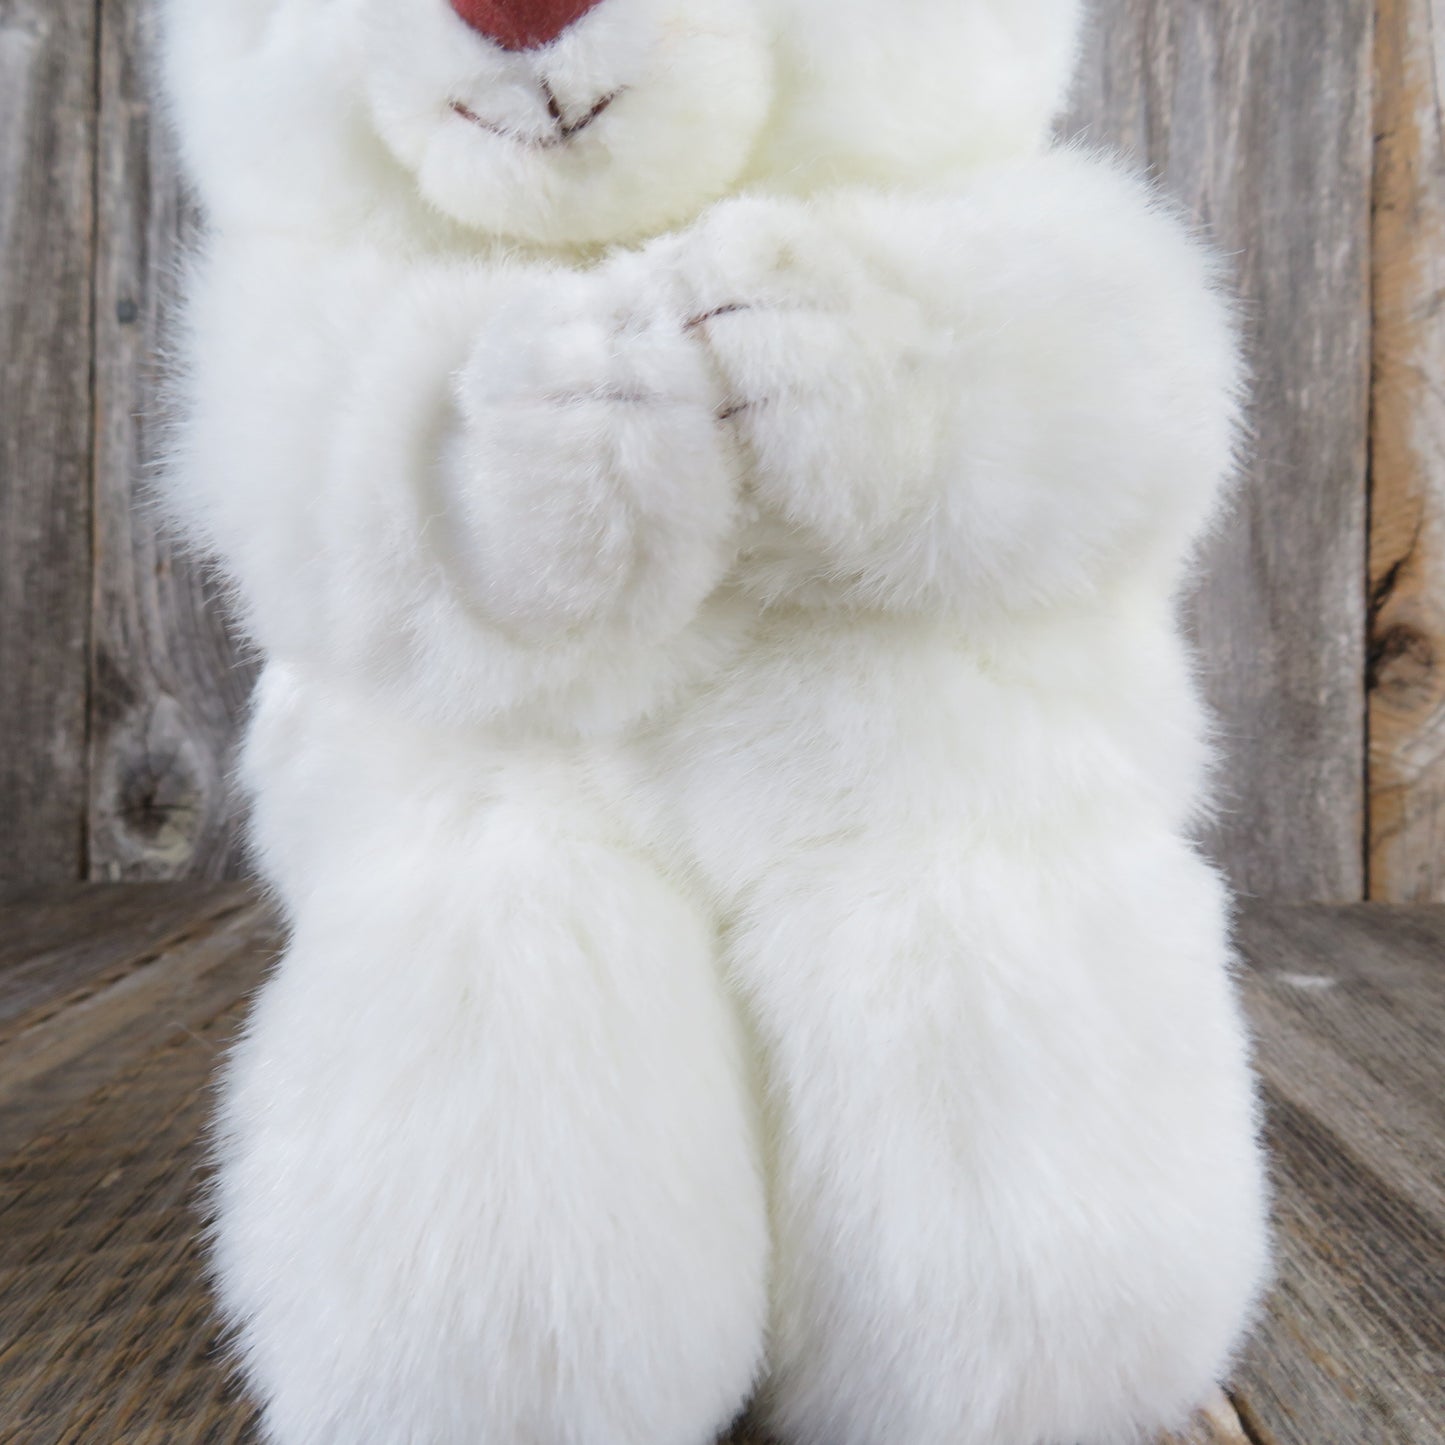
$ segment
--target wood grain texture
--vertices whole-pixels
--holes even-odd
[[[1445,158],[1439,85],[1445,53],[1445,4],[1440,0],[1378,0],[1375,101],[1374,308],[1373,450],[1371,476],[1369,691],[1369,855],[1371,896],[1398,901],[1445,900],[1445,388]]]
[[[247,896],[239,884],[199,889],[185,884],[126,890],[77,889],[72,885],[31,893],[26,898],[0,903],[0,1043],[79,1003],[143,959],[174,948],[180,941],[241,907]]]
[[[88,877],[108,880],[228,876],[240,870],[237,796],[228,778],[237,723],[253,680],[198,569],[162,529],[146,488],[164,441],[160,364],[184,239],[195,223],[184,203],[166,128],[155,112],[153,8],[133,0],[103,0],[100,40],[100,139],[97,186],[95,560],[92,626]]]
[[[1277,1179],[1278,1284],[1257,1342],[1243,1364],[1237,1384],[1241,1415],[1257,1445],[1315,1445],[1354,1440],[1375,1445],[1431,1445],[1445,1440],[1445,939],[1445,911],[1376,908],[1317,910],[1256,905],[1247,910],[1242,931],[1249,1009],[1260,1038],[1259,1058]]]
[[[1097,15],[1069,128],[1134,153],[1205,224],[1235,261],[1258,380],[1253,466],[1233,520],[1208,553],[1193,620],[1230,765],[1211,846],[1246,892],[1295,898],[1358,898],[1366,887],[1366,850],[1380,896],[1431,898],[1441,889],[1439,619],[1445,588],[1433,539],[1439,452],[1438,116],[1433,109],[1440,0],[1380,0],[1378,67],[1372,62],[1374,0],[1093,0]],[[178,558],[134,499],[158,446],[155,365],[171,259],[186,222],[162,131],[153,122],[144,0],[0,0],[0,305],[6,338],[0,424],[0,880],[222,876],[238,866],[226,770],[236,718],[250,680],[196,571]],[[1370,353],[1369,206],[1377,201],[1376,492],[1367,603],[1364,473]],[[1365,714],[1369,707],[1374,786],[1366,841]],[[1382,122],[1379,176],[1371,183],[1371,108]]]
[[[104,987],[81,990],[65,1010],[48,1012],[4,1041],[5,1065],[0,1081],[0,1151],[14,1151],[50,1129],[56,1115],[144,1060],[153,1046],[198,1008],[221,1010],[237,1001],[237,977],[230,965],[237,952],[254,944],[259,935],[255,904],[225,911],[203,926],[184,931],[168,948],[139,950],[118,965]],[[248,973],[242,984],[255,980]]]
[[[1366,475],[1369,410],[1369,264],[1373,0],[1223,0],[1207,5],[1168,0],[1098,0],[1067,132],[1119,148],[1144,163],[1232,259],[1255,377],[1250,463],[1231,518],[1202,556],[1205,579],[1190,607],[1210,702],[1218,715],[1227,758],[1220,812],[1208,844],[1245,892],[1293,899],[1354,900],[1363,896]]]
[[[206,1082],[278,944],[272,923],[243,888],[188,889],[138,885],[65,894],[51,890],[0,904],[0,999],[26,993],[8,983],[43,958],[72,973],[72,986],[32,1003],[0,1040],[0,1389],[6,1440],[21,1445],[123,1440],[129,1445],[255,1442],[253,1413],[231,1384],[217,1347],[196,1244],[201,1132],[208,1106]],[[1277,1177],[1281,1280],[1258,1339],[1242,1364],[1230,1401],[1216,1397],[1189,1430],[1159,1445],[1436,1445],[1445,1439],[1445,1245],[1445,909],[1250,907],[1241,928],[1246,999],[1258,1033]],[[729,1445],[768,1445],[754,1426],[744,1421]]]
[[[251,902],[157,953],[142,950],[121,967],[105,988],[10,1040],[0,1055],[0,1116],[6,1136],[0,1163],[0,1391],[6,1440],[21,1445],[238,1441],[250,1438],[251,1411],[237,1397],[218,1353],[196,1240],[201,1131],[209,1108],[208,1080],[275,943],[269,926]]]
[[[0,878],[12,881],[74,880],[80,876],[84,847],[86,663],[89,604],[91,415],[90,398],[95,92],[95,0],[0,0],[0,505],[0,759]]]

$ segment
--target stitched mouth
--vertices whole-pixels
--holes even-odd
[[[484,118],[460,101],[453,101],[450,108],[454,114],[483,130],[529,148],[547,150],[565,146],[599,119],[624,92],[620,89],[604,95],[585,113],[569,121],[552,90],[544,80],[542,90],[548,104],[548,113],[553,123],[553,130],[540,135],[514,130]]]

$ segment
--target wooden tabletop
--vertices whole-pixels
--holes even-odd
[[[0,902],[0,1440],[15,1445],[217,1445],[255,1440],[252,1417],[219,1356],[201,1269],[195,1207],[210,1075],[279,942],[269,914],[245,889],[134,885],[37,893]],[[1265,1323],[1232,1382],[1186,1438],[1198,1445],[1427,1445],[1445,1441],[1445,909],[1250,907],[1241,920],[1244,989],[1257,1031],[1277,1183],[1278,1283]]]

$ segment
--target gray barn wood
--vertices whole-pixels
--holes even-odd
[[[1219,718],[1227,762],[1219,814],[1208,843],[1249,893],[1298,899],[1347,900],[1364,896],[1364,566],[1369,412],[1372,0],[1223,0],[1205,5],[1169,0],[1100,0],[1067,132],[1116,147],[1143,163],[1231,259],[1255,380],[1247,469],[1233,513],[1202,557],[1204,579],[1191,608],[1207,693]]]
[[[1445,911],[1384,908],[1298,909],[1256,906],[1247,912],[1242,933],[1249,1010],[1258,1033],[1269,1141],[1276,1162],[1279,1278],[1259,1341],[1245,1360],[1236,1385],[1244,1421],[1261,1445],[1322,1445],[1359,1440],[1374,1445],[1436,1445],[1445,1440],[1445,1000]]]
[[[239,860],[236,797],[229,780],[237,725],[253,672],[240,661],[221,608],[205,586],[203,571],[161,527],[147,485],[164,447],[163,352],[185,237],[196,225],[182,198],[172,147],[155,102],[154,47],[149,9],[109,2],[101,8],[99,184],[97,188],[95,557],[89,702],[88,876],[105,880],[221,876],[235,871]]]
[[[135,885],[75,892],[54,889],[1,904],[0,1005],[0,1342],[0,1399],[17,1445],[88,1441],[151,1445],[254,1440],[251,1409],[238,1395],[219,1354],[197,1246],[201,1132],[211,1100],[206,1086],[278,944],[270,915],[243,889]],[[1441,1445],[1445,1440],[1445,1078],[1445,909],[1291,907],[1250,904],[1239,926],[1245,1001],[1256,1032],[1277,1190],[1278,1284],[1228,1391],[1170,1445]],[[728,1445],[766,1445],[746,1423]]]
[[[1374,265],[1374,411],[1371,502],[1369,671],[1370,891],[1374,895],[1409,902],[1445,898],[1445,386],[1445,151],[1440,84],[1445,52],[1445,4],[1440,0],[1379,0],[1376,43],[1376,134]]]
[[[1204,556],[1206,579],[1191,611],[1225,757],[1223,807],[1207,841],[1246,892],[1294,898],[1445,897],[1445,693],[1438,661],[1445,577],[1434,540],[1445,506],[1436,375],[1445,362],[1438,310],[1439,119],[1434,110],[1440,0],[1093,0],[1096,16],[1068,129],[1141,159],[1226,248],[1240,284],[1258,382],[1251,467],[1235,515]],[[0,303],[5,324],[0,444],[0,881],[224,876],[240,868],[227,771],[250,677],[198,572],[133,504],[160,448],[157,353],[176,244],[190,222],[150,96],[154,41],[143,26],[144,0],[0,0]],[[1375,423],[1369,431],[1371,189],[1375,194]],[[1367,539],[1367,451],[1374,441],[1373,530]],[[1373,119],[1381,130],[1380,164],[1370,165]]]
[[[95,121],[95,0],[0,0],[0,506],[0,880],[74,879],[84,875],[85,745],[90,571],[91,313]]]

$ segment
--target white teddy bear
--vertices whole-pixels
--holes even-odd
[[[1241,369],[1209,259],[1147,189],[1109,162],[1046,142],[1075,55],[1075,0],[166,0],[168,78],[178,132],[212,227],[189,284],[187,414],[170,478],[174,509],[231,576],[266,665],[245,757],[261,863],[285,908],[292,938],[227,1072],[217,1141],[215,1276],[269,1440],[282,1445],[706,1445],[759,1392],[765,1426],[787,1445],[1115,1445],[1180,1419],[1227,1366],[1265,1276],[1264,1191],[1245,1033],[1231,984],[1225,889],[1187,841],[1210,757],[1172,598],[1232,463]]]

